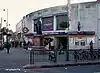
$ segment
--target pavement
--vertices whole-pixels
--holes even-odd
[[[35,60],[34,64],[27,64],[22,67],[25,69],[34,69],[47,68],[51,68],[64,67],[74,66],[78,66],[91,65],[99,65],[100,64],[100,60],[96,59],[97,60],[86,60],[80,61],[80,60],[76,62],[76,60],[75,62],[72,54],[72,52],[70,52],[69,59],[69,61],[66,61],[66,54],[65,53],[57,56],[57,62],[55,63],[52,61],[48,60],[48,55],[47,54],[45,55],[35,55],[34,58],[35,56],[34,60],[35,58],[34,62]]]
[[[24,65],[29,62],[28,59],[29,58],[28,51],[25,50],[21,48],[12,48],[11,47],[10,52],[8,55],[5,48],[3,51],[0,51],[0,67],[3,68],[3,67],[8,68],[16,68],[14,67],[19,68],[20,66],[20,68]],[[23,63],[23,61],[24,61],[24,62]]]
[[[76,64],[76,62],[74,62],[76,61],[71,60],[73,58],[73,56],[72,58],[70,54],[70,58],[71,61],[65,61],[65,55],[62,55],[64,54],[58,56],[58,60],[57,63],[55,63],[51,61],[48,60],[48,55],[35,55],[35,61],[34,65],[32,65],[31,64],[31,68],[24,69],[25,66],[28,65],[30,65],[29,62],[29,51],[26,50],[21,48],[11,48],[10,53],[11,54],[8,54],[6,53],[6,49],[5,49],[2,51],[0,51],[0,73],[48,73],[46,72],[51,73],[80,73],[82,70],[82,73],[92,73],[96,72],[94,73],[100,72],[100,65],[98,63],[99,61],[100,60],[90,61],[82,61],[88,63],[90,63],[87,65],[84,64],[84,66],[80,60],[79,62],[78,60],[77,64],[78,63],[82,64],[82,66],[80,65],[77,66],[71,63],[75,63]],[[68,64],[71,64],[75,66],[68,66]],[[92,65],[89,65],[91,63],[89,62],[91,62]],[[98,64],[97,65],[93,65],[94,64]],[[39,67],[42,66],[42,68]],[[30,66],[26,66],[28,67]],[[50,67],[47,67],[48,66]],[[34,67],[36,68],[33,68]]]
[[[61,67],[73,66],[84,65],[91,65],[100,64],[100,60],[93,60],[95,61],[89,60],[79,61],[75,62],[73,59],[73,56],[71,52],[69,56],[70,56],[69,60],[71,61],[66,61],[66,58],[65,53],[57,56],[57,62],[55,63],[52,61],[48,60],[48,55],[46,54],[43,55],[35,54],[34,58],[35,56],[34,60],[35,58],[34,62],[35,60],[34,64],[30,64],[29,61],[30,63],[29,58],[29,53],[31,52],[22,48],[13,48],[10,50],[10,54],[8,54],[6,53],[6,49],[5,49],[2,51],[0,51],[0,56],[1,54],[0,61],[0,67],[4,67],[3,66],[7,68],[10,67],[16,68],[14,67],[19,68],[29,69],[38,68],[46,68]]]

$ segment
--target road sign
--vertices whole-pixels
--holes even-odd
[[[26,33],[30,30],[26,27],[25,27],[21,30],[25,33]]]

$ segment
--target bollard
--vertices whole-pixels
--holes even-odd
[[[30,64],[32,64],[32,51],[30,51],[30,58],[29,61],[30,59]]]
[[[54,59],[55,57],[54,62],[55,64],[57,61],[57,50],[58,49],[54,50],[54,55],[55,56]]]
[[[31,50],[30,53],[30,64],[34,64],[34,51]]]
[[[66,52],[66,61],[69,61],[69,51],[67,47]]]

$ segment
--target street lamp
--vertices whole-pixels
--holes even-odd
[[[6,14],[7,16],[7,20],[5,20],[6,22],[6,27],[8,27],[8,13],[8,9],[4,9],[2,10],[7,12]]]
[[[6,34],[7,32],[6,39],[7,44],[8,42],[8,9],[3,9],[3,11],[6,11],[7,19],[3,21],[6,22]]]

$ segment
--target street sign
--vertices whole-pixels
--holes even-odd
[[[25,27],[21,30],[25,33],[26,33],[30,30],[26,27]]]

